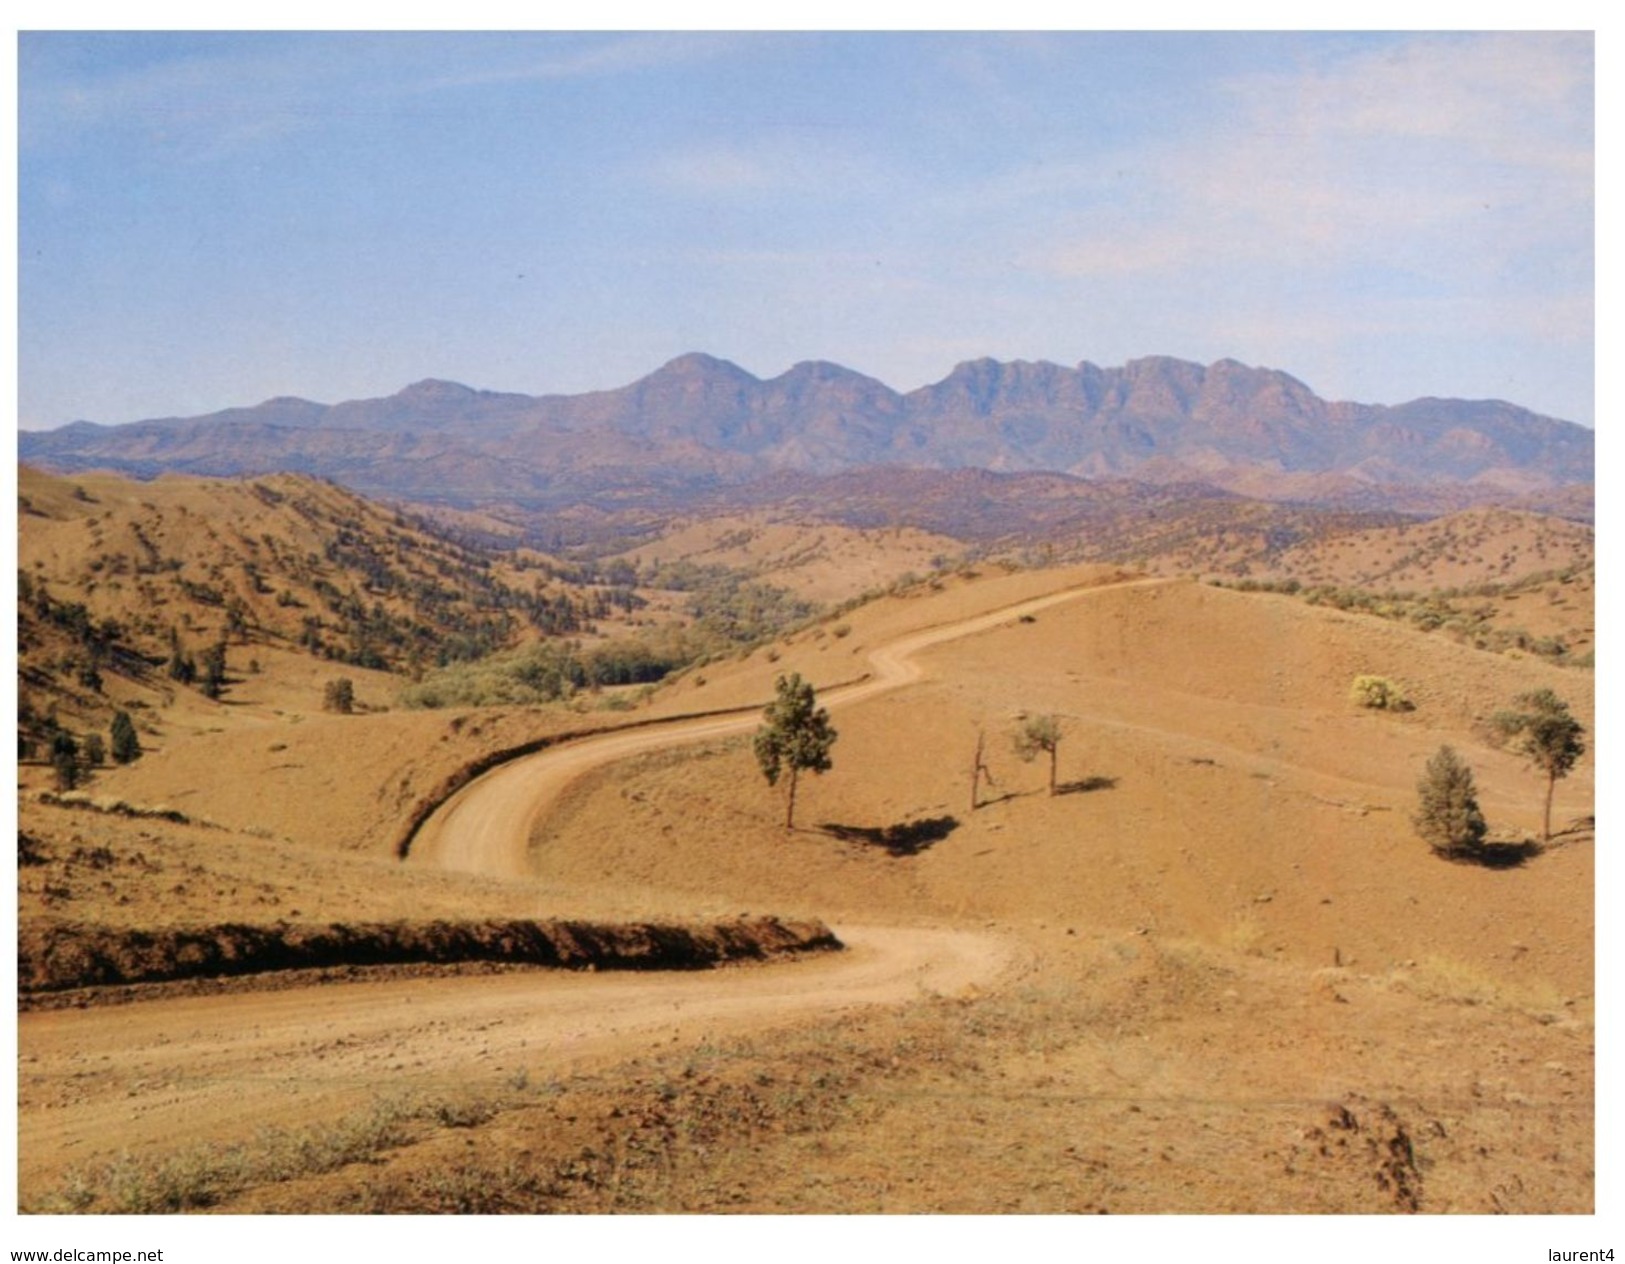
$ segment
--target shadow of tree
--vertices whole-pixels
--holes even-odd
[[[1545,849],[1537,840],[1524,840],[1517,842],[1487,842],[1470,851],[1459,851],[1447,854],[1445,858],[1453,862],[1494,869],[1509,869],[1523,866],[1527,861],[1541,855]]]
[[[981,809],[1011,801],[1020,798],[1045,794],[1043,787],[1039,787],[1034,789],[1012,790],[977,800],[976,808]]]
[[[1060,784],[1056,789],[1056,795],[1087,793],[1115,788],[1119,782],[1116,777],[1096,775],[1079,780]]]
[[[868,827],[830,823],[821,823],[818,830],[843,841],[881,847],[890,854],[898,857],[915,855],[945,838],[960,824],[954,816],[943,816],[881,827]]]

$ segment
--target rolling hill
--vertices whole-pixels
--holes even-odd
[[[63,721],[102,723],[115,707],[155,708],[192,698],[205,655],[220,646],[228,678],[240,682],[264,672],[297,668],[299,679],[280,684],[293,698],[320,699],[320,676],[388,672],[409,674],[535,638],[583,635],[602,621],[622,620],[644,601],[624,584],[590,583],[581,572],[525,550],[498,555],[333,485],[293,474],[237,481],[167,476],[144,484],[106,473],[63,479],[21,467],[18,504],[20,725],[32,732],[53,713]]]

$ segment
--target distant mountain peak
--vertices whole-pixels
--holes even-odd
[[[1327,402],[1289,374],[1224,357],[1207,366],[1170,356],[1146,356],[1113,368],[985,357],[962,361],[942,380],[905,393],[828,360],[805,360],[767,381],[716,355],[689,351],[627,386],[575,395],[532,396],[485,391],[429,377],[389,397],[325,406],[287,399],[204,417],[160,419],[129,427],[70,426],[55,432],[23,432],[19,454],[59,469],[118,468],[148,476],[166,468],[220,474],[294,468],[334,477],[368,492],[471,503],[494,497],[555,503],[593,489],[732,485],[775,471],[833,472],[878,467],[1044,471],[1086,477],[1271,487],[1282,495],[1317,494],[1315,480],[1357,479],[1381,484],[1546,487],[1588,483],[1594,479],[1594,432],[1504,403],[1427,398],[1393,406]]]
[[[415,399],[440,401],[472,397],[480,393],[474,389],[460,383],[444,379],[426,378],[409,385],[398,392],[396,398],[403,399]]]
[[[753,381],[759,380],[733,362],[701,352],[689,352],[669,360],[657,372],[655,376],[672,375],[690,375],[725,376]]]

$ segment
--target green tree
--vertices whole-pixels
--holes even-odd
[[[98,767],[104,764],[106,760],[106,743],[99,732],[93,732],[85,735],[83,750],[84,762],[87,767]]]
[[[1040,753],[1048,753],[1049,759],[1048,793],[1052,796],[1057,793],[1057,774],[1058,748],[1063,736],[1060,723],[1056,716],[1049,714],[1030,717],[1025,720],[1015,736],[1014,748],[1018,756],[1029,763]]]
[[[798,779],[803,770],[820,774],[832,768],[830,750],[838,735],[830,725],[827,710],[817,707],[813,687],[796,673],[776,680],[776,699],[764,711],[764,722],[753,738],[753,748],[762,771],[770,786],[776,786],[782,772],[788,770],[788,794],[786,829],[792,829]]]
[[[1495,728],[1548,779],[1543,818],[1543,841],[1550,841],[1552,807],[1556,781],[1569,773],[1586,748],[1582,739],[1585,729],[1570,713],[1568,705],[1548,687],[1518,695],[1514,701],[1519,710],[1498,712],[1493,718]]]
[[[110,747],[112,756],[116,763],[123,765],[133,762],[142,752],[136,728],[130,715],[125,710],[118,710],[115,714],[110,727]]]
[[[1419,806],[1412,819],[1418,832],[1438,854],[1449,857],[1476,855],[1482,849],[1487,827],[1476,798],[1476,790],[1472,772],[1451,747],[1445,744],[1430,758],[1418,784]]]

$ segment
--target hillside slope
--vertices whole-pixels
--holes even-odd
[[[470,658],[529,637],[579,635],[599,621],[624,616],[642,601],[625,586],[577,583],[569,569],[533,553],[493,554],[331,484],[292,474],[237,481],[168,477],[144,484],[104,473],[61,479],[24,466],[19,471],[18,535],[21,708],[24,724],[57,710],[62,720],[104,722],[113,707],[135,705],[148,711],[196,697],[208,654],[223,646],[224,675],[213,693],[244,701],[242,686],[263,672],[279,672],[285,700],[317,705],[324,675],[412,672],[443,661]]]
[[[1590,673],[1481,651],[1386,620],[1185,581],[1138,581],[1105,569],[999,572],[919,584],[671,683],[634,720],[762,702],[779,673],[798,670],[828,695],[902,642],[1002,610],[982,631],[914,651],[922,679],[837,709],[833,769],[803,780],[795,832],[742,736],[650,751],[576,781],[532,837],[532,873],[506,881],[395,863],[390,836],[449,770],[571,719],[528,709],[325,716],[178,736],[161,756],[101,775],[98,796],[184,806],[189,822],[22,799],[21,921],[31,936],[75,922],[126,926],[467,916],[721,919],[767,909],[855,926],[854,942],[981,938],[1007,955],[1003,975],[945,982],[934,958],[916,960],[883,1011],[856,1011],[851,995],[801,1024],[755,999],[777,990],[774,977],[710,978],[692,988],[639,979],[652,1026],[621,1029],[601,976],[336,982],[258,997],[179,998],[174,1019],[210,1047],[189,1076],[162,1013],[127,1024],[92,1007],[73,1016],[91,1034],[67,1040],[41,1015],[22,1044],[25,1137],[40,1138],[26,1193],[35,1206],[75,1196],[52,1118],[80,1119],[90,1152],[113,1163],[127,1138],[153,1172],[194,1183],[228,1159],[234,1210],[693,1211],[1575,1212],[1595,1207],[1593,757],[1558,786],[1559,837],[1520,866],[1496,869],[1436,859],[1408,822],[1421,763],[1445,741],[1464,753],[1497,836],[1521,837],[1539,822],[1542,778],[1484,735],[1482,720],[1523,689],[1553,687],[1594,727]],[[333,1168],[295,1160],[238,1118],[244,1076],[291,1127],[378,1114],[378,1086],[427,1101],[421,1116]],[[1011,730],[1039,711],[1060,717],[1059,793],[1010,749]],[[1366,671],[1394,676],[1417,709],[1379,714],[1350,703],[1349,680]],[[980,732],[995,781],[971,804],[968,774]],[[157,1125],[188,1094],[203,1102],[179,1140]],[[86,1046],[109,1052],[83,1075],[53,1073]],[[1065,590],[1077,595],[1018,618],[1012,603]],[[583,1003],[551,1026],[546,1016],[568,995]]]

